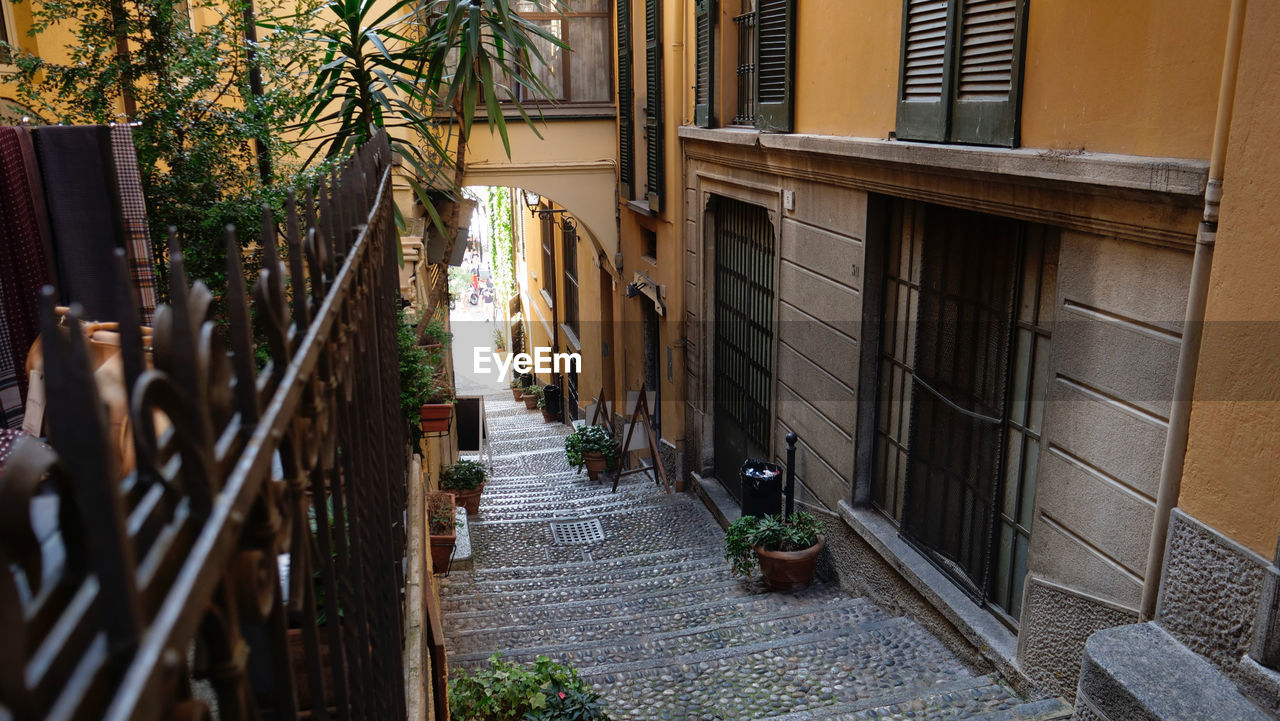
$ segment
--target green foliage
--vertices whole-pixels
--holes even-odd
[[[543,388],[535,383],[535,384],[525,387],[523,395],[528,396],[532,396],[536,398],[540,401],[544,399],[544,392]]]
[[[440,473],[440,486],[442,490],[472,490],[482,485],[486,479],[485,467],[479,462],[468,460],[461,460],[442,469]]]
[[[256,43],[247,42],[242,0],[191,0],[207,22],[196,28],[174,0],[132,0],[128,3],[97,0],[31,0],[32,36],[43,36],[56,25],[68,40],[60,47],[41,39],[41,57],[10,45],[20,112],[34,114],[40,122],[76,124],[138,120],[134,133],[162,295],[167,289],[167,228],[177,227],[190,277],[205,281],[218,297],[225,286],[225,225],[238,226],[242,248],[258,241],[262,204],[280,210],[285,186],[293,183],[298,167],[284,133],[306,102],[305,88],[294,80],[313,69],[315,56],[298,32],[263,32]],[[258,18],[307,12],[307,0],[265,0],[256,9]],[[262,96],[256,96],[251,81],[255,67],[262,77]],[[127,98],[137,106],[127,119],[117,113]],[[128,38],[129,53],[117,52],[118,37]]]
[[[547,656],[538,656],[532,668],[502,661],[500,653],[495,653],[489,660],[489,666],[475,670],[471,675],[461,671],[450,683],[449,696],[450,713],[453,718],[468,721],[610,721],[597,696],[572,668],[554,663]]]
[[[500,352],[505,350],[505,336],[501,328],[495,328],[494,330],[493,337],[494,349]]]
[[[517,110],[531,127],[533,122],[520,103],[516,88],[503,83],[515,81],[540,97],[551,97],[548,88],[529,68],[544,61],[536,43],[564,44],[545,29],[517,14],[510,0],[323,0],[317,8],[291,19],[291,30],[304,35],[320,50],[321,63],[309,87],[311,100],[300,127],[304,139],[314,145],[313,157],[338,157],[370,137],[376,128],[390,128],[392,147],[414,176],[413,190],[442,232],[443,223],[427,188],[447,188],[455,199],[461,192],[457,186],[477,106],[483,101],[489,128],[500,132],[507,155],[511,154],[500,101]]]
[[[433,345],[442,345],[442,352],[451,344],[452,334],[445,327],[443,321],[439,318],[434,318],[427,324],[423,334],[427,343]]]
[[[780,515],[769,515],[764,517],[744,516],[731,523],[725,533],[726,560],[730,561],[733,574],[749,577],[757,564],[754,552],[755,546],[770,551],[796,551],[808,549],[816,544],[822,527],[816,517],[806,511],[797,511],[784,518]]]
[[[485,207],[485,212],[489,225],[490,251],[490,263],[496,296],[505,302],[516,294],[514,240],[510,195],[509,189],[501,187],[489,187],[481,200]]]
[[[409,423],[416,428],[420,415],[420,408],[436,392],[435,367],[430,363],[427,350],[417,344],[415,327],[408,322],[402,309],[397,312],[397,339],[399,351],[400,386],[400,402],[401,412]]]
[[[566,456],[569,463],[581,470],[585,462],[583,453],[592,452],[602,453],[606,460],[606,468],[613,468],[616,464],[618,451],[616,442],[611,433],[603,427],[589,425],[583,425],[567,436],[565,442]]]

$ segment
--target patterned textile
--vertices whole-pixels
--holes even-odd
[[[28,351],[39,332],[38,303],[39,289],[49,281],[47,257],[47,226],[42,221],[45,210],[39,184],[32,185],[31,179],[38,176],[30,146],[29,131],[23,128],[0,127],[0,416],[0,426],[15,427],[12,416],[17,414],[17,425],[21,425],[22,404],[25,399],[27,380],[23,371]]]
[[[110,129],[106,126],[45,126],[35,130],[35,144],[50,218],[56,274],[63,301],[81,303],[87,320],[115,321],[116,280],[114,250],[124,244],[118,236],[119,221],[112,198],[113,186],[117,183],[109,167],[114,164],[110,149]]]
[[[151,243],[144,198],[131,127],[125,123],[111,127],[111,140],[120,205],[120,212],[123,220],[126,245],[132,280],[137,291],[140,310],[144,325],[151,325],[154,311],[158,302]]]

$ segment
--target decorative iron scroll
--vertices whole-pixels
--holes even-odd
[[[228,231],[226,322],[214,320],[214,295],[200,282],[189,286],[176,244],[171,263],[171,303],[156,310],[151,358],[146,354],[123,256],[118,260],[120,332],[137,469],[120,479],[83,337],[60,326],[47,293],[42,311],[50,448],[28,437],[17,442],[0,482],[0,718],[134,721],[273,718],[404,720],[402,575],[405,544],[406,423],[400,416],[395,310],[399,297],[388,139],[380,133],[304,199],[289,199],[282,233],[265,210],[260,234],[264,266],[247,297],[235,232]],[[270,361],[258,371],[250,322],[258,323]]]

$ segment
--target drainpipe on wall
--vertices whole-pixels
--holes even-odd
[[[1184,333],[1181,341],[1165,452],[1163,458],[1152,533],[1150,541],[1140,612],[1143,622],[1154,618],[1161,581],[1170,515],[1178,500],[1188,437],[1189,418],[1201,344],[1205,310],[1223,188],[1224,167],[1233,109],[1242,32],[1247,0],[1232,0],[1228,23],[1227,36],[1205,198],[1204,214],[1198,230],[1185,317]]]

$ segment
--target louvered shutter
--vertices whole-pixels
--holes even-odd
[[[695,11],[696,62],[694,125],[701,127],[709,127],[714,124],[714,88],[715,32],[717,13],[715,0],[696,0]]]
[[[661,35],[661,0],[646,0],[646,91],[645,128],[647,175],[646,183],[647,193],[646,199],[652,212],[660,212],[662,191],[664,183],[662,109],[662,58]]]
[[[790,131],[792,127],[794,60],[794,0],[758,0],[756,10],[757,76],[757,99],[756,126],[762,130],[775,131]]]
[[[951,141],[961,143],[1012,146],[1017,143],[1022,61],[1025,41],[1026,0],[965,0],[957,16],[958,33],[956,59],[957,65],[951,112]]]
[[[631,28],[631,0],[617,0],[618,72],[618,107],[620,191],[623,201],[632,200],[635,183],[635,145],[633,67],[633,42]]]
[[[896,132],[898,138],[939,142],[947,139],[947,111],[951,88],[952,40],[951,3],[946,0],[904,0],[904,15]]]

